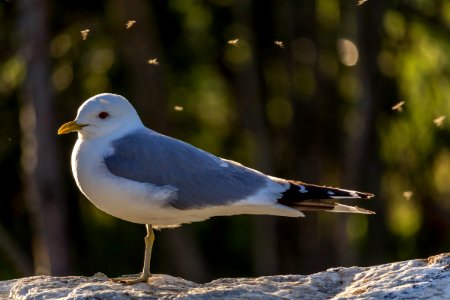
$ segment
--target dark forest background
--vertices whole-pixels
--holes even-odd
[[[162,0],[101,1],[1,0],[0,9],[0,280],[33,274],[90,275],[100,271],[111,276],[140,272],[142,265],[145,227],[118,220],[96,209],[77,189],[70,170],[70,154],[76,135],[56,136],[58,126],[74,118],[78,107],[85,99],[102,92],[118,93],[132,101],[147,126],[223,157],[235,160],[275,176],[376,193],[376,198],[359,205],[378,212],[372,216],[312,213],[301,219],[254,216],[217,217],[207,221],[157,233],[152,264],[153,273],[165,273],[200,282],[227,276],[253,276],[290,273],[305,274],[339,266],[369,265],[432,255],[450,250],[450,125],[446,117],[450,112],[450,2],[443,0],[366,1],[310,0],[222,0],[200,1]],[[130,21],[136,21],[128,30],[125,25]]]

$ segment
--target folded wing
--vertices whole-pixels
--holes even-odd
[[[267,177],[261,173],[233,162],[221,159],[211,154],[186,143],[149,130],[139,130],[112,142],[113,153],[105,157],[105,163],[109,171],[114,175],[143,183],[148,183],[160,186],[171,186],[177,188],[177,197],[168,200],[167,205],[184,210],[227,205],[240,201],[264,188],[268,181]]]

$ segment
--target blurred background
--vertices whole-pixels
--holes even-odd
[[[312,213],[301,219],[260,216],[221,217],[157,233],[152,262],[152,272],[168,274],[199,282],[230,276],[252,276],[295,273],[306,274],[337,266],[370,265],[433,255],[450,250],[450,129],[448,117],[450,110],[450,2],[445,0],[361,1],[318,0],[314,1],[226,0],[194,1],[160,0],[101,1],[1,0],[0,6],[0,164],[2,193],[0,203],[0,279],[10,279],[33,274],[86,275],[102,272],[112,276],[139,272],[142,267],[145,227],[116,219],[96,209],[77,189],[70,170],[70,154],[77,135],[56,136],[57,127],[75,117],[78,106],[86,99],[98,93],[111,92],[123,95],[131,101],[147,126],[219,155],[276,176],[376,193],[376,198],[359,205],[378,212],[372,216]]]

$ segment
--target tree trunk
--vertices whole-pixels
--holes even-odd
[[[20,38],[20,54],[26,66],[26,77],[21,92],[20,122],[22,134],[21,149],[22,149],[21,160],[23,178],[24,194],[28,207],[32,229],[32,249],[36,274],[48,274],[61,275],[70,273],[67,236],[66,209],[64,191],[62,187],[59,156],[56,148],[56,128],[54,120],[53,96],[49,81],[50,75],[49,36],[47,23],[47,15],[48,3],[44,0],[19,0],[19,9],[18,29]]]
[[[377,154],[379,145],[377,134],[377,115],[385,105],[379,104],[387,99],[395,99],[396,95],[389,96],[389,89],[380,90],[380,86],[386,86],[390,85],[378,70],[378,57],[382,44],[380,32],[382,25],[383,13],[386,8],[386,3],[378,1],[373,1],[357,8],[356,13],[357,18],[355,27],[358,28],[356,40],[359,52],[359,60],[357,66],[358,85],[360,86],[361,92],[357,100],[351,129],[348,133],[345,150],[344,173],[343,183],[347,186],[366,190],[379,195],[380,185],[380,162]],[[371,238],[369,251],[372,257],[386,257],[384,243],[376,240],[386,235],[381,226],[373,226],[368,229],[374,232],[367,233]],[[379,205],[374,209],[381,219],[383,210],[380,201],[375,201]]]
[[[250,156],[254,158],[254,167],[259,170],[266,173],[271,173],[272,168],[271,159],[271,146],[270,139],[264,117],[264,103],[261,91],[261,86],[259,78],[257,54],[254,46],[256,42],[253,32],[253,21],[251,1],[238,1],[233,6],[233,14],[236,22],[246,24],[249,30],[248,41],[253,53],[249,63],[242,70],[234,72],[230,81],[237,103],[237,107],[240,121],[242,126],[248,135],[253,138],[256,147],[252,148],[253,152]],[[279,269],[276,226],[276,220],[274,217],[261,216],[254,217],[252,230],[253,232],[253,270],[256,275],[276,274]]]
[[[0,225],[0,251],[2,251],[6,257],[12,264],[20,276],[29,276],[33,274],[32,266],[31,261],[27,254],[24,253],[20,247],[10,236],[4,227]]]

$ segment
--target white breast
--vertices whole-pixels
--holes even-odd
[[[88,199],[99,209],[113,216],[132,222],[146,224],[151,224],[154,218],[160,219],[161,214],[161,210],[167,210],[164,207],[164,200],[174,196],[176,189],[167,186],[161,187],[150,184],[137,182],[116,176],[110,173],[104,162],[104,157],[112,152],[109,141],[99,139],[95,139],[95,143],[89,140],[84,140],[78,139],[73,150],[72,157],[72,169],[74,177],[79,188]]]

